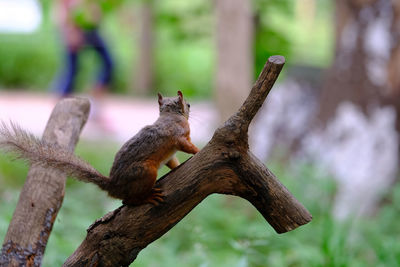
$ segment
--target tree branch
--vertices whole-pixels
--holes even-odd
[[[157,186],[162,188],[165,198],[165,202],[157,207],[149,204],[136,207],[123,206],[105,216],[96,222],[89,228],[86,238],[78,248],[65,262],[63,266],[127,266],[133,261],[141,250],[167,232],[207,196],[214,193],[228,194],[242,197],[250,201],[278,233],[283,233],[294,229],[301,225],[308,223],[312,218],[310,213],[301,205],[275,177],[248,149],[247,130],[252,119],[264,101],[284,64],[284,57],[276,56],[269,59],[246,101],[237,113],[230,118],[223,126],[216,130],[212,139],[201,151],[157,181]]]
[[[20,195],[18,203],[6,235],[1,252],[0,259],[0,266],[40,266],[43,254],[55,219],[63,201],[65,186],[66,176],[56,169],[46,168],[40,166],[34,165],[30,169],[25,183]],[[50,117],[43,135],[43,140],[68,149],[72,151],[77,143],[81,130],[87,119],[90,107],[89,102],[85,99],[64,99],[57,104]]]
[[[247,130],[249,125],[256,114],[263,104],[272,87],[277,79],[283,67],[286,59],[282,56],[271,56],[268,60],[259,76],[250,93],[244,103],[240,108],[238,112],[237,116],[232,116],[230,120],[236,119],[240,123],[247,127],[245,129],[247,133]]]

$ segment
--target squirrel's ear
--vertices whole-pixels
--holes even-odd
[[[181,91],[179,91],[181,90],[177,91],[177,95],[179,96],[179,103],[181,107],[183,114],[185,111],[184,106],[183,95]]]
[[[179,96],[179,99],[182,103],[183,99],[183,95],[181,91],[179,91],[181,90],[177,91],[177,95]]]
[[[161,94],[159,92],[158,95],[158,102],[160,106],[162,103],[163,98]]]

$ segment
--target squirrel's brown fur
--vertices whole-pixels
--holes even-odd
[[[182,92],[178,91],[178,97],[170,98],[163,98],[159,93],[158,97],[160,116],[154,124],[145,127],[123,145],[116,155],[110,173],[110,177],[106,177],[100,173],[89,164],[69,151],[52,144],[45,143],[13,123],[9,127],[3,122],[0,126],[0,149],[15,153],[17,157],[28,160],[31,164],[36,163],[60,169],[68,175],[85,182],[94,183],[107,192],[111,197],[122,199],[125,204],[132,205],[139,205],[145,203],[156,203],[162,201],[162,194],[160,189],[154,187],[158,169],[164,164],[171,168],[176,167],[179,163],[174,155],[177,150],[193,154],[198,153],[198,149],[190,140],[190,132],[188,120],[190,106],[183,98]]]

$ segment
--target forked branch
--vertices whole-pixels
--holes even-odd
[[[157,185],[162,189],[165,196],[165,202],[159,206],[145,205],[134,207],[123,206],[103,217],[91,226],[85,239],[75,252],[65,261],[64,266],[128,266],[146,246],[160,237],[168,231],[205,198],[211,194],[216,193],[235,195],[246,199],[251,202],[278,233],[283,233],[294,229],[301,225],[308,223],[312,218],[310,214],[275,177],[248,149],[247,131],[250,123],[265,99],[277,78],[284,64],[284,58],[280,56],[274,56],[269,59],[253,88],[249,96],[237,113],[215,132],[210,142],[197,154],[180,166],[158,180]]]

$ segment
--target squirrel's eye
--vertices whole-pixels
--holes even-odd
[[[190,108],[190,104],[188,103],[187,102],[187,107]]]

